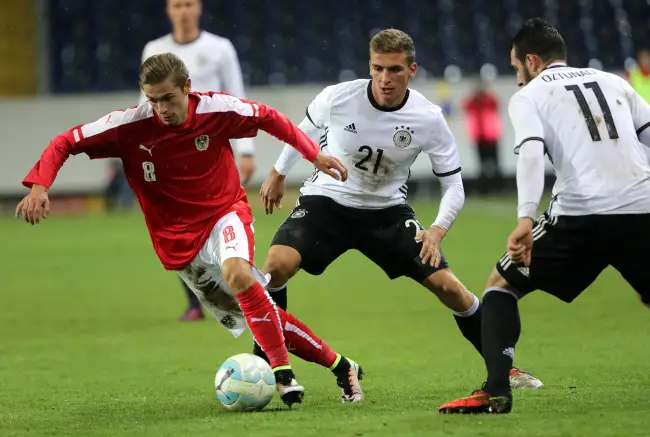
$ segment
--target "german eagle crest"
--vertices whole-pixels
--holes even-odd
[[[411,135],[414,133],[414,130],[409,127],[402,126],[398,127],[395,127],[395,132],[393,136],[393,140],[396,147],[401,148],[405,148],[411,143],[412,137]]]

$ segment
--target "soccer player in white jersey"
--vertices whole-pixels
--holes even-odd
[[[535,290],[542,290],[568,303],[581,294],[608,265],[615,267],[646,304],[650,304],[650,273],[648,269],[650,240],[650,169],[643,148],[650,145],[650,106],[620,77],[591,68],[572,68],[566,64],[566,47],[559,32],[543,20],[536,18],[526,21],[513,40],[510,59],[522,89],[510,99],[509,111],[515,132],[515,153],[519,154],[517,166],[518,208],[518,225],[508,238],[508,250],[489,277],[483,299],[483,353],[488,374],[485,386],[468,397],[442,405],[438,410],[443,413],[508,413],[512,407],[512,396],[508,383],[508,375],[521,329],[517,300]],[[548,210],[535,219],[544,186],[544,154],[552,161],[557,178]]]
[[[467,289],[450,270],[439,246],[463,205],[465,198],[457,146],[440,109],[417,91],[408,88],[409,80],[416,74],[415,49],[412,38],[400,30],[388,29],[375,34],[370,43],[370,71],[372,78],[345,82],[325,88],[307,108],[306,118],[299,125],[311,138],[320,143],[322,151],[340,159],[349,170],[348,182],[341,183],[317,170],[304,184],[297,206],[279,228],[273,240],[264,268],[272,277],[269,290],[279,307],[287,307],[286,283],[301,268],[310,274],[319,275],[339,256],[350,249],[357,249],[384,270],[389,278],[409,277],[433,292],[452,311],[462,334],[481,352],[481,309],[479,299]],[[415,213],[407,203],[407,181],[410,175],[410,167],[420,153],[426,153],[441,184],[442,196],[438,216],[430,227],[425,228],[416,220]],[[301,156],[291,152],[287,146],[263,186],[261,194],[268,213],[282,199],[285,175]],[[538,388],[543,384],[528,372],[512,367],[510,372],[513,388]],[[258,346],[254,352],[263,357]]]
[[[174,54],[182,60],[189,70],[192,83],[192,91],[204,92],[213,91],[222,91],[239,98],[245,97],[242,75],[236,51],[232,43],[227,39],[200,29],[199,22],[202,11],[201,0],[167,0],[167,13],[173,28],[171,33],[147,43],[142,53],[142,62],[153,55],[170,52]],[[238,165],[242,181],[246,183],[254,173],[254,145],[252,137],[234,140],[235,149],[239,156]],[[178,320],[185,321],[199,320],[204,318],[200,302],[191,290],[183,283],[188,300],[188,308]],[[139,102],[144,102],[147,98],[141,90]]]

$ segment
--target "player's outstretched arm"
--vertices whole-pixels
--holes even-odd
[[[282,201],[284,194],[285,184],[284,186],[285,176],[280,174],[273,167],[261,187],[259,195],[265,210],[265,214],[273,214],[274,208],[281,209],[282,207]]]
[[[432,225],[440,228],[447,232],[451,228],[464,204],[465,195],[461,172],[457,172],[446,176],[439,176],[439,180],[441,187],[441,198],[438,213]]]
[[[240,138],[254,136],[256,131],[260,129],[293,147],[307,160],[313,163],[318,170],[338,180],[347,180],[347,170],[340,161],[336,158],[322,154],[317,144],[304,132],[295,125],[283,114],[271,107],[254,101],[242,100],[223,94],[217,96],[213,94],[212,98],[224,99],[231,109],[230,113],[233,117],[230,132],[231,138]]]
[[[431,126],[430,140],[423,150],[429,155],[434,175],[439,179],[442,193],[440,207],[436,218],[432,226],[442,229],[446,233],[452,226],[464,203],[465,195],[461,172],[461,166],[459,154],[455,139],[441,113],[438,113]]]
[[[518,225],[508,238],[507,247],[508,252],[513,262],[529,265],[533,242],[532,229],[544,188],[545,165],[544,156],[545,151],[543,141],[538,139],[526,141],[518,147],[519,156],[517,163],[516,176],[518,196]]]
[[[275,207],[282,208],[282,200],[284,193],[284,184],[286,176],[293,167],[300,161],[301,155],[297,150],[288,144],[286,144],[274,166],[270,171],[260,190],[260,197],[265,207],[266,214],[272,214]],[[317,142],[324,129],[315,126],[309,117],[305,117],[298,126],[312,141]]]
[[[306,109],[305,117],[298,126],[314,143],[318,143],[323,133],[329,122],[332,97],[336,86],[328,86],[321,91],[312,101]],[[286,144],[274,167],[278,174],[285,177],[291,169],[296,165],[300,158],[300,154],[290,144]]]
[[[535,220],[539,204],[543,193],[545,168],[544,159],[544,140],[545,134],[536,105],[527,97],[520,92],[511,97],[509,104],[509,115],[513,126],[515,137],[515,147],[514,152],[519,155],[517,165],[516,177],[518,190],[518,218],[526,218]]]
[[[123,110],[111,113],[92,123],[77,126],[55,137],[44,151],[38,161],[33,167],[23,181],[23,185],[31,190],[19,204],[16,209],[16,217],[22,216],[24,220],[32,224],[38,224],[41,219],[46,217],[49,210],[49,204],[48,191],[54,182],[59,171],[69,156],[85,152],[91,159],[109,157],[119,157],[117,142],[116,128],[121,122],[124,114]]]
[[[544,160],[545,147],[544,142],[545,134],[537,106],[528,98],[519,92],[510,99],[509,106],[509,115],[515,132],[515,153],[519,155],[517,163],[516,177],[518,196],[518,225],[508,238],[507,247],[510,256],[515,263],[529,264],[533,244],[532,229],[544,188],[545,165]]]
[[[300,159],[300,153],[290,145],[286,144],[281,154],[275,164],[274,168],[279,175],[286,176],[289,172],[297,163]],[[305,117],[298,126],[298,128],[305,132],[312,141],[317,142],[321,136],[324,129],[318,127],[311,121],[309,117]]]
[[[33,183],[31,192],[23,198],[16,208],[15,214],[16,218],[22,216],[25,221],[32,224],[32,225],[40,223],[40,219],[46,219],[50,208],[50,204],[47,187]]]
[[[530,140],[520,146],[519,149],[516,171],[516,179],[518,195],[518,218],[528,218],[534,221],[537,216],[537,210],[543,194],[545,173],[544,144],[541,140]]]
[[[428,231],[420,233],[423,244],[420,255],[423,264],[428,262],[433,266],[438,267],[440,260],[440,246],[442,240],[455,221],[464,203],[465,197],[464,188],[460,171],[446,176],[439,176],[442,194],[437,216]]]
[[[280,209],[282,206],[282,200],[284,193],[284,187],[285,175],[281,174],[273,167],[260,189],[260,197],[265,208],[265,214],[273,214],[274,207]],[[313,164],[320,171],[338,180],[345,181],[347,178],[347,170],[338,158],[320,153],[319,154]]]
[[[438,266],[440,259],[440,243],[453,224],[464,204],[465,194],[462,180],[459,154],[455,139],[448,126],[441,112],[437,111],[431,124],[430,140],[422,150],[429,155],[433,172],[440,181],[442,194],[437,216],[428,231],[422,233],[423,246],[420,255],[424,264],[428,262],[433,266]]]

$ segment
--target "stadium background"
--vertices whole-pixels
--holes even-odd
[[[397,2],[370,0],[311,2],[280,0],[243,0],[233,1],[213,0],[203,2],[202,28],[229,38],[237,48],[248,96],[276,107],[297,123],[303,118],[305,106],[324,85],[347,79],[368,77],[367,50],[369,37],[379,28],[390,26],[404,29],[415,39],[420,70],[412,86],[448,110],[448,120],[459,143],[465,178],[470,188],[479,171],[475,150],[466,132],[461,105],[473,88],[479,74],[491,81],[491,89],[498,96],[504,128],[500,143],[500,166],[505,175],[513,176],[516,161],[512,151],[512,132],[507,116],[507,100],[517,88],[509,66],[508,49],[509,39],[524,17],[542,15],[557,25],[568,43],[572,65],[600,67],[617,73],[633,62],[648,24],[648,3],[644,0],[559,1],[471,0],[471,7],[451,0]],[[0,114],[0,140],[3,158],[0,162],[0,195],[5,197],[23,192],[17,184],[52,136],[68,127],[98,118],[111,109],[132,106],[138,102],[137,73],[144,43],[171,30],[160,0],[93,2],[78,0],[4,0],[0,6],[3,20],[1,53],[6,60],[0,68]],[[84,157],[74,157],[64,169],[52,193],[99,192],[106,183],[108,162],[90,162]],[[257,141],[258,169],[252,183],[260,184],[281,148],[275,140],[262,133]],[[411,192],[420,187],[426,193],[432,184],[416,184],[432,180],[427,157],[420,157],[414,165]],[[311,172],[308,163],[302,162],[288,180],[297,184]]]
[[[80,156],[70,159],[52,191],[54,214],[44,225],[34,229],[8,219],[0,223],[0,435],[174,435],[227,429],[246,435],[327,435],[347,429],[343,435],[430,435],[475,432],[478,421],[436,421],[433,408],[480,383],[483,370],[472,349],[462,341],[446,309],[408,280],[388,281],[377,268],[356,254],[347,254],[319,278],[300,274],[293,280],[290,307],[330,342],[368,365],[368,403],[352,410],[339,409],[331,379],[324,372],[302,363],[295,364],[311,391],[304,411],[278,428],[275,414],[258,416],[252,429],[248,419],[221,415],[210,392],[211,372],[225,356],[249,349],[248,340],[233,341],[213,323],[180,326],[174,319],[183,303],[176,279],[159,267],[138,212],[104,215],[100,194],[107,183],[107,163]],[[646,0],[428,0],[357,0],[318,2],[295,0],[204,0],[203,28],[231,39],[237,49],[249,97],[277,107],[297,123],[302,119],[305,106],[324,85],[367,75],[367,44],[374,30],[393,26],[407,31],[415,40],[420,71],[412,86],[445,107],[449,124],[457,138],[469,193],[477,182],[478,165],[460,107],[482,73],[500,100],[504,130],[500,143],[502,172],[512,180],[516,161],[511,152],[512,132],[505,107],[517,84],[508,64],[509,39],[525,17],[543,16],[559,27],[568,45],[571,65],[600,67],[620,74],[634,62],[635,51],[649,44],[650,6]],[[162,0],[1,0],[0,9],[0,123],[0,212],[9,213],[25,191],[19,184],[52,136],[74,125],[95,119],[112,109],[132,106],[138,101],[137,74],[143,44],[170,31]],[[537,373],[548,387],[540,393],[518,395],[519,414],[506,419],[515,435],[643,435],[649,420],[643,406],[650,380],[643,369],[648,355],[637,345],[648,337],[647,314],[615,271],[607,271],[573,307],[540,294],[523,301],[524,338],[518,352],[523,366]],[[478,295],[514,221],[516,200],[513,196],[470,197],[444,247],[455,271]],[[257,171],[251,185],[251,200],[257,216],[258,260],[261,264],[269,240],[288,209],[268,218],[261,213],[255,192],[281,150],[281,145],[263,133],[257,140]],[[434,218],[439,197],[427,158],[415,163],[410,193],[422,223]],[[301,162],[289,179],[294,186],[310,173],[310,165]],[[487,421],[485,435],[499,431],[499,422]]]

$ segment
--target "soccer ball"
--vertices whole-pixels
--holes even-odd
[[[274,374],[268,363],[261,358],[252,354],[242,353],[228,358],[218,369],[215,378],[215,384],[216,396],[226,409],[239,412],[256,411],[262,410],[272,399],[276,390],[276,382]]]

